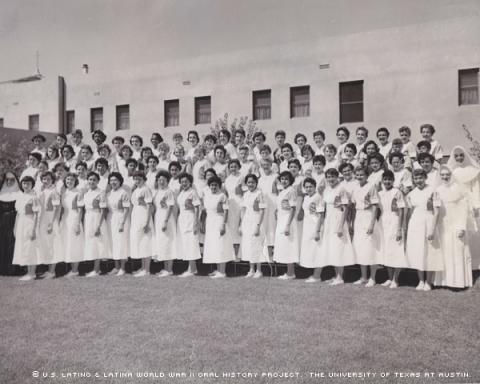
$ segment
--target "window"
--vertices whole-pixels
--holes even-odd
[[[129,105],[120,105],[116,106],[116,129],[117,131],[122,130],[127,130],[131,127],[130,126]]]
[[[75,111],[71,110],[72,111],[66,111],[66,132],[67,134],[72,133],[75,129]]]
[[[210,95],[205,97],[195,97],[195,124],[209,124],[211,121],[211,99]]]
[[[469,69],[459,70],[459,105],[464,105],[479,104],[479,68]]]
[[[0,118],[0,128],[3,128],[4,126],[4,119],[2,118]]]
[[[309,86],[303,86],[299,87],[294,87],[290,88],[290,118],[299,117],[309,117],[309,106],[310,102],[309,97]]]
[[[271,119],[271,90],[261,90],[257,91],[253,91],[252,95],[253,99],[252,103],[253,105],[253,120],[262,120]]]
[[[35,115],[29,115],[28,118],[29,130],[34,131],[38,131],[39,129],[39,115],[37,114],[33,114]]]
[[[339,83],[339,93],[340,115],[340,124],[344,123],[355,122],[362,122],[364,117],[363,114],[363,80],[359,81],[356,81]]]
[[[177,99],[173,100],[165,100],[164,103],[164,126],[167,127],[174,126],[178,126],[179,124],[179,101],[180,100]]]
[[[92,108],[91,111],[91,130],[92,132],[96,130],[103,130],[103,108],[99,107],[101,108]]]

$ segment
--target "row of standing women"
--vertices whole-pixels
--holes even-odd
[[[151,257],[165,263],[159,276],[171,276],[173,259],[189,260],[189,268],[180,276],[190,276],[196,272],[196,260],[202,258],[199,245],[203,243],[203,262],[218,264],[212,278],[225,277],[225,263],[240,259],[248,261],[251,267],[247,277],[261,277],[260,265],[273,257],[274,261],[287,264],[287,272],[281,279],[293,279],[295,262],[314,271],[308,282],[318,282],[322,267],[334,266],[337,274],[330,284],[343,284],[343,267],[356,264],[361,266],[362,277],[355,283],[375,286],[375,274],[380,264],[389,267],[389,280],[383,284],[396,288],[400,269],[415,268],[419,275],[418,289],[430,290],[432,284],[459,287],[472,286],[472,262],[470,252],[477,240],[475,191],[478,186],[478,165],[461,147],[453,149],[448,165],[437,168],[435,182],[427,172],[419,155],[421,166],[413,172],[413,191],[405,181],[399,185],[399,170],[386,171],[357,166],[352,178],[353,164],[338,166],[342,175],[320,155],[314,156],[311,169],[301,169],[306,162],[291,158],[287,147],[283,161],[277,165],[267,156],[262,156],[259,162],[250,161],[248,148],[239,160],[211,162],[205,159],[206,151],[197,148],[195,162],[188,173],[180,173],[186,168],[178,161],[167,163],[168,171],[158,169],[158,158],[148,159],[146,172],[139,172],[126,161],[122,173],[108,171],[109,163],[95,161],[97,173],[88,171],[77,164],[78,174],[66,173],[66,167],[55,167],[56,173],[44,172],[34,178],[24,174],[21,182],[22,193],[15,204],[18,212],[14,263],[29,266],[24,281],[34,278],[35,265],[46,264],[51,267],[44,277],[53,277],[57,262],[72,263],[70,276],[78,274],[78,262],[94,260],[94,269],[87,276],[98,276],[101,259],[110,258],[116,260],[115,274],[125,274],[125,262],[128,257],[142,260],[142,268],[134,274],[141,277],[149,273]],[[215,148],[214,157],[226,157],[226,148]],[[11,193],[14,188],[4,182],[0,195]],[[36,193],[32,191],[39,180],[43,186]]]

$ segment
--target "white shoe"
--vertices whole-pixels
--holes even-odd
[[[366,287],[374,287],[376,283],[375,282],[373,279],[369,279],[365,286]]]
[[[295,275],[291,276],[285,273],[285,274],[278,276],[278,279],[283,280],[290,280],[295,279]]]
[[[94,270],[90,272],[85,275],[85,277],[96,277],[100,275]]]
[[[219,272],[216,270],[208,274],[209,277],[213,277],[214,276]]]
[[[226,274],[224,273],[218,272],[218,273],[210,277],[213,279],[221,278],[225,278],[226,276]]]
[[[243,277],[248,278],[254,277],[255,273],[253,270],[251,270],[247,273],[248,274]]]
[[[69,271],[65,276],[67,278],[76,277],[80,274],[77,272]]]
[[[145,277],[147,274],[148,273],[144,270],[140,270],[139,272],[135,274],[135,277]]]
[[[423,281],[420,281],[416,288],[416,290],[424,290],[424,285],[425,285]]]
[[[48,271],[46,272],[41,276],[43,280],[44,279],[47,280],[47,279],[51,279],[55,278],[55,274]]]
[[[25,275],[20,278],[19,277],[19,281],[30,281],[35,279],[36,278],[35,274],[27,274]]]
[[[330,285],[334,286],[344,284],[344,280],[342,279],[334,279],[331,283]]]
[[[430,284],[429,283],[425,283],[424,286],[424,291],[431,291],[431,289],[432,289]]]
[[[333,278],[323,281],[325,283],[330,285],[330,284],[336,279]]]
[[[118,271],[115,276],[124,276],[125,274],[125,270],[122,269],[118,270]]]
[[[356,281],[352,283],[355,285],[365,284],[368,281],[362,278],[359,279]]]
[[[389,287],[389,288],[394,289],[398,287],[398,284],[394,281],[392,281]]]
[[[169,272],[169,271],[162,269],[164,270],[162,270],[158,273],[158,277],[165,277],[172,276],[173,274],[173,272]]]
[[[305,280],[305,283],[315,283],[320,281],[319,279],[315,278],[312,276],[311,276]]]
[[[263,273],[262,272],[257,270],[253,276],[254,279],[255,277],[255,279],[263,277]]]
[[[118,274],[119,270],[117,268],[113,268],[109,273],[108,271],[108,275],[114,275]]]
[[[194,276],[195,275],[191,272],[187,270],[188,271],[186,271],[179,275],[179,277],[183,278],[188,277]]]
[[[388,280],[390,279],[386,280],[384,283],[380,284],[385,287],[389,287],[392,283],[392,280]]]

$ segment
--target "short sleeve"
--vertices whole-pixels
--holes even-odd
[[[32,211],[35,212],[40,212],[41,210],[40,202],[37,196],[34,196],[32,199]]]
[[[401,191],[397,191],[395,195],[395,198],[397,203],[397,207],[401,209],[404,208],[406,208],[406,204],[405,197],[404,197],[402,192]]]
[[[122,196],[121,202],[122,200],[122,205],[125,209],[126,208],[131,206],[131,202],[129,194],[125,192]]]
[[[220,203],[222,204],[222,208],[225,210],[227,210],[229,209],[229,205],[228,200],[225,194],[222,194],[221,198],[220,199]],[[243,203],[243,200],[242,201]]]
[[[99,196],[99,207],[102,208],[107,208],[107,203],[105,194],[102,192]]]
[[[200,198],[199,197],[196,191],[193,190],[191,195],[192,203],[195,206],[200,206],[201,204]]]
[[[378,204],[379,202],[379,197],[378,193],[377,188],[373,187],[369,192],[370,203],[373,204]]]
[[[266,202],[265,204],[265,199],[263,195],[264,194],[260,192],[257,197],[258,201],[258,207],[261,209],[266,209],[267,207]]]
[[[319,213],[324,213],[325,211],[325,204],[322,198],[320,196],[316,202],[316,212]]]
[[[293,189],[289,192],[288,196],[288,200],[291,207],[295,207],[297,202],[297,194],[295,189]]]
[[[174,206],[175,204],[175,197],[173,191],[169,190],[166,193],[165,198],[165,202],[167,205],[168,206]]]
[[[55,191],[56,192],[52,193],[52,200],[51,198],[52,204],[53,206],[57,207],[61,205],[61,196],[59,192]]]
[[[153,197],[151,192],[149,188],[145,188],[145,190],[143,194],[145,203],[147,203],[148,204],[153,202]]]
[[[442,204],[441,201],[439,194],[436,192],[434,192],[432,196],[432,198],[433,206],[438,208],[441,207]]]

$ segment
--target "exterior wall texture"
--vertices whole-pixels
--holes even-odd
[[[314,130],[323,129],[332,143],[336,129],[339,125],[339,82],[364,80],[364,122],[345,124],[353,129],[364,124],[373,136],[376,129],[385,125],[395,138],[401,125],[412,127],[414,142],[420,138],[419,125],[431,122],[437,129],[436,137],[448,151],[454,144],[466,144],[461,128],[463,123],[479,135],[480,105],[458,106],[458,70],[480,67],[480,17],[474,16],[326,38],[319,41],[307,41],[292,44],[204,57],[126,70],[122,72],[92,70],[88,75],[66,77],[66,110],[75,110],[75,127],[88,132],[90,128],[90,108],[103,107],[104,130],[110,135],[114,134],[116,125],[116,105],[130,105],[130,130],[117,133],[128,136],[134,133],[148,134],[155,130],[170,140],[172,133],[196,129],[202,134],[208,132],[210,124],[194,125],[194,97],[211,96],[212,124],[227,112],[231,117],[252,116],[252,90],[271,89],[271,120],[257,120],[257,124],[273,141],[273,132],[278,129],[285,129],[290,140],[298,130],[310,135]],[[0,85],[0,117],[4,118],[5,126],[28,129],[28,114],[40,113],[40,130],[52,131],[64,129],[58,123],[58,83],[51,78],[27,84]],[[290,87],[310,85],[310,117],[290,118]],[[180,126],[164,128],[164,100],[180,99]],[[319,64],[330,64],[328,69],[320,69]],[[19,101],[14,113],[12,104],[15,99]]]

